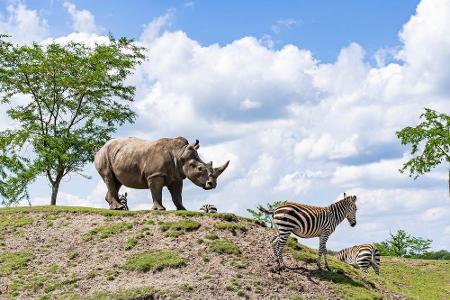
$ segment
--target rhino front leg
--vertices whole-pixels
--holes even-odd
[[[164,178],[160,177],[156,177],[148,180],[148,185],[150,189],[152,197],[153,203],[152,211],[153,210],[165,210],[165,208],[162,204],[162,191],[164,184]]]
[[[109,203],[110,209],[119,210],[124,208],[122,204],[120,202],[118,198],[118,192],[121,186],[121,183],[117,181],[117,179],[113,178],[115,177],[111,175],[105,177],[104,180],[108,190],[105,197],[106,201]]]
[[[174,181],[174,182],[168,186],[169,191],[171,195],[173,203],[174,203],[178,211],[179,210],[186,210],[182,203],[182,197],[183,181],[181,180]]]

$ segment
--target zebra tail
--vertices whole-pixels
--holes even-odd
[[[259,205],[258,209],[262,212],[266,214],[267,215],[273,216],[274,212],[273,210],[269,210],[265,208],[260,205]]]
[[[372,265],[376,265],[375,255],[378,254],[379,256],[379,250],[375,248],[374,250],[373,248],[371,252],[372,256]]]

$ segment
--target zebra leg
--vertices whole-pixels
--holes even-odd
[[[272,246],[278,265],[280,269],[285,267],[283,259],[283,249],[286,243],[288,238],[290,235],[290,231],[284,232],[286,231],[280,231],[278,235],[274,240],[273,238]]]
[[[321,270],[321,256],[324,255],[324,257],[325,267],[329,270],[331,269],[329,268],[326,256],[326,243],[328,239],[328,234],[322,234],[320,237],[319,254],[318,252],[317,265],[319,270]]]
[[[379,275],[379,266],[375,264],[372,265],[372,266],[376,274]]]

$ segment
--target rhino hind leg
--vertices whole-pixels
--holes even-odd
[[[108,176],[104,178],[103,178],[108,190],[105,197],[106,201],[109,203],[110,209],[116,210],[120,210],[124,209],[124,207],[122,203],[120,203],[118,194],[119,190],[122,185],[113,175],[112,176]]]
[[[148,181],[148,185],[150,189],[153,202],[153,205],[152,210],[165,210],[165,208],[162,204],[162,191],[164,184],[164,178],[160,177],[156,177],[149,180]]]
[[[177,210],[186,210],[182,203],[182,197],[183,181],[181,180],[173,182],[170,186],[169,184],[168,188],[172,198],[172,200]]]

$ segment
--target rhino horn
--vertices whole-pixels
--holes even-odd
[[[229,160],[221,166],[214,169],[216,173],[217,177],[218,176],[228,167],[230,161]]]
[[[197,140],[196,138],[195,143],[194,143],[190,146],[195,150],[196,150],[200,147],[199,142],[198,138]]]

